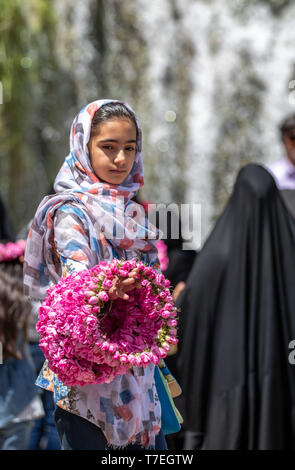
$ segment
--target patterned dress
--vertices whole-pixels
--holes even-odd
[[[92,384],[84,386],[65,386],[50,369],[46,360],[36,382],[36,385],[53,392],[56,405],[89,421],[102,429],[109,444],[113,445],[125,443],[138,443],[145,447],[154,444],[149,435],[155,435],[159,432],[161,425],[161,407],[157,393],[155,383],[153,379],[155,366],[151,364],[144,368],[132,367],[125,375],[117,376],[110,384]],[[78,219],[74,208],[66,204],[58,210],[55,219],[55,241],[54,246],[55,256],[60,267],[62,276],[67,276],[74,271],[90,268],[90,255],[92,264],[96,264],[100,261],[95,257],[95,253],[85,253],[85,240],[87,236],[82,221]],[[136,257],[144,261],[144,254],[122,250],[119,256],[126,259]],[[74,253],[75,260],[62,256],[70,251]],[[136,416],[144,416],[144,420],[139,420]],[[67,230],[69,226],[73,227],[71,231]],[[114,252],[114,256],[118,257],[118,253]],[[82,261],[76,261],[77,257]]]

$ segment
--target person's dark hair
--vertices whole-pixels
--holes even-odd
[[[3,349],[3,358],[4,360],[10,356],[16,359],[21,359],[23,347],[27,339],[27,327],[29,315],[31,310],[31,306],[30,302],[23,292],[23,268],[22,263],[18,260],[0,263],[0,339]]]
[[[0,198],[0,240],[3,240],[8,239],[12,241],[15,241],[15,233],[9,216],[8,215],[7,210],[1,197]]]
[[[106,121],[116,119],[129,120],[135,125],[136,131],[136,136],[138,136],[138,129],[137,125],[136,120],[132,112],[122,103],[115,102],[111,102],[100,107],[95,113],[92,120],[90,138],[96,135],[99,131],[99,126]]]
[[[291,114],[283,120],[280,126],[280,129],[282,138],[292,130],[294,130],[295,128],[295,114]]]

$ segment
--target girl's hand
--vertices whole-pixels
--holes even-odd
[[[112,301],[118,298],[123,298],[121,299],[127,300],[130,298],[126,292],[127,292],[135,288],[140,288],[141,284],[135,277],[138,273],[138,268],[136,268],[129,272],[128,278],[122,280],[117,276],[115,276],[113,282],[113,286],[109,289],[108,294],[111,301]]]

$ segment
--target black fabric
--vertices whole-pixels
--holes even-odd
[[[166,270],[163,271],[164,276],[170,281],[170,290],[172,292],[179,282],[186,282],[197,255],[197,251],[193,250],[183,250],[183,245],[184,241],[181,235],[181,225],[180,218],[178,218],[176,214],[171,215],[168,211],[167,221],[168,227],[167,234],[167,238],[163,240],[167,246],[167,254],[169,262]],[[177,358],[177,353],[166,357],[165,361],[168,367],[177,380],[178,378],[178,373],[176,364]],[[179,227],[179,232],[180,236],[177,240],[172,238],[172,224],[177,224]],[[181,411],[183,406],[182,403],[182,397],[175,400],[175,402]],[[178,327],[181,320],[179,317]]]
[[[179,282],[186,282],[190,271],[197,256],[197,252],[193,250],[183,250],[180,248],[171,248],[167,253],[169,260],[168,267],[163,273],[168,280],[170,281],[171,285],[171,292]],[[179,354],[175,353],[164,358],[166,363],[168,367],[177,380],[179,379],[178,375],[178,371],[176,363],[178,355]],[[175,402],[180,411],[183,409],[183,397],[181,396],[175,400]],[[178,328],[182,320],[181,316],[178,320]]]
[[[179,215],[176,213],[167,212],[167,237],[163,240],[167,246],[167,254],[169,262],[167,269],[163,273],[170,282],[170,288],[172,292],[179,282],[186,282],[187,278],[196,258],[197,254],[197,250],[183,250],[183,245],[184,241],[181,232],[181,221]],[[170,450],[181,450],[183,447],[184,438],[183,427],[179,432],[172,434],[166,436],[167,443]],[[175,353],[166,357],[165,362],[173,375],[178,381],[178,372],[176,364],[178,356],[177,351]],[[182,415],[184,406],[183,395],[174,398],[174,403]],[[173,238],[173,234],[179,234],[179,238]],[[179,318],[179,323],[181,322],[181,318]]]
[[[270,174],[262,166],[251,164],[240,171],[230,200],[197,258],[188,278],[185,290],[180,295],[176,303],[181,309],[181,326],[178,359],[178,375],[184,392],[185,404],[184,424],[186,429],[197,436],[198,447],[202,449],[295,449],[295,366],[289,363],[289,342],[295,338],[295,220],[286,206]]]
[[[109,446],[103,432],[100,428],[84,418],[69,412],[57,406],[55,407],[54,417],[61,444],[62,450],[108,450],[114,452],[116,450]],[[160,430],[155,439],[155,450],[167,450],[166,440],[162,430]],[[132,450],[133,451],[144,451],[145,449],[139,445],[135,444],[130,444],[123,448],[124,451]]]
[[[0,240],[5,241],[15,241],[15,234],[10,220],[7,213],[6,209],[2,200],[0,196]]]
[[[167,269],[163,273],[168,280],[169,278],[171,285],[171,289],[174,289],[179,282],[185,282],[194,263],[197,253],[195,250],[183,250],[182,247],[176,248],[168,249],[167,254],[169,261]]]
[[[295,218],[295,190],[280,190],[280,193],[288,209],[291,213],[294,218]]]
[[[174,289],[178,283],[182,281],[185,282],[191,269],[197,254],[197,250],[183,250],[183,245],[185,241],[182,236],[182,222],[178,211],[172,209],[170,204],[157,208],[155,219],[155,225],[163,231],[163,240],[167,247],[167,254],[169,261],[168,267],[163,273],[167,279],[169,279],[171,283],[171,289]],[[139,204],[143,203],[138,195],[137,195],[132,199]],[[163,227],[160,226],[160,220],[167,221],[167,225]]]

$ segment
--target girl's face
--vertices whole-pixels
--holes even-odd
[[[91,138],[88,144],[88,148],[92,167],[96,175],[101,181],[116,185],[121,184],[131,171],[135,159],[136,149],[136,128],[133,122],[127,119],[113,119],[100,124],[96,135]]]

